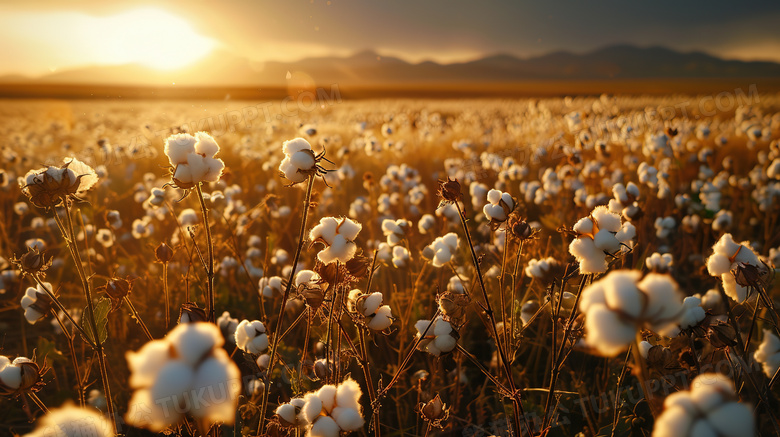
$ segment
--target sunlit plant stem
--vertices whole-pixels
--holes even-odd
[[[271,387],[270,378],[274,368],[277,349],[280,339],[281,327],[285,309],[294,281],[296,271],[305,238],[305,234],[314,180],[314,175],[308,177],[306,192],[303,207],[301,226],[298,237],[298,243],[285,289],[277,318],[269,356],[269,363],[266,372],[268,379],[266,382],[260,412],[260,417],[258,427],[258,434],[262,435],[264,430],[266,410]]]

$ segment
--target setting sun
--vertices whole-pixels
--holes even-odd
[[[41,55],[32,67],[42,72],[82,65],[110,65],[137,64],[159,70],[172,70],[184,67],[201,59],[212,51],[217,44],[216,40],[199,34],[188,21],[165,10],[154,8],[139,8],[110,15],[96,15],[66,11],[54,11],[42,13],[19,12],[7,14],[0,19],[0,37],[18,43],[9,47],[10,55],[14,55],[17,50],[22,54],[37,53]]]
[[[104,56],[111,56],[118,63],[136,63],[160,70],[169,70],[184,67],[202,58],[210,52],[215,45],[214,41],[198,34],[187,21],[165,11],[148,8],[135,10],[120,14],[97,19],[96,28],[92,30],[100,35],[94,48]]]

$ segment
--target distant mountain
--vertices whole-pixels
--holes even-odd
[[[0,83],[15,83],[121,85],[231,86],[256,87],[284,87],[290,81],[314,82],[318,85],[341,84],[356,86],[391,86],[459,83],[517,82],[527,80],[671,79],[678,78],[780,78],[780,64],[771,62],[751,62],[721,59],[701,52],[684,53],[661,47],[641,47],[621,45],[607,47],[584,54],[578,54],[562,51],[525,59],[506,54],[496,54],[468,62],[441,64],[432,61],[410,63],[398,58],[383,56],[369,50],[345,57],[314,57],[292,62],[270,62],[257,63],[223,52],[217,52],[193,66],[177,71],[163,72],[136,65],[99,66],[55,72],[36,79],[27,79],[16,76],[0,77]]]

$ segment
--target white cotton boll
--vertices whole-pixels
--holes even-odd
[[[183,400],[183,394],[191,389],[195,374],[193,370],[192,365],[181,360],[170,360],[162,367],[157,375],[154,383],[150,389],[152,399],[157,403],[161,403],[170,399],[178,399]]]
[[[189,166],[186,162],[177,166],[174,173],[173,178],[183,183],[193,183],[194,180]]]
[[[611,308],[620,310],[629,316],[635,318],[639,317],[642,312],[644,300],[636,286],[636,282],[639,277],[638,272],[632,271],[615,271],[609,275],[609,280],[605,280],[604,289],[604,295],[606,304]]]
[[[440,250],[436,251],[433,260],[433,266],[440,267],[451,261],[452,257],[452,254],[448,248],[441,248]]]
[[[197,140],[194,136],[184,133],[182,134],[176,134],[169,137],[166,140],[164,148],[164,152],[168,157],[171,165],[175,167],[178,164],[182,164],[187,162],[187,155],[195,153],[195,145]]]
[[[205,160],[205,158],[199,155],[195,154],[190,154],[187,158],[187,164],[188,164],[193,182],[203,181],[205,177],[209,171],[209,167]]]
[[[332,412],[335,406],[337,389],[335,385],[324,385],[316,392],[317,396],[320,400],[322,404],[322,408],[329,414]]]
[[[367,296],[366,297],[363,302],[364,315],[367,316],[373,314],[378,310],[382,303],[383,299],[382,293],[378,292],[374,292]]]
[[[132,426],[145,428],[155,432],[161,431],[168,426],[178,422],[183,417],[183,413],[174,408],[162,408],[162,404],[156,403],[148,389],[141,389],[135,391],[129,401],[128,411],[125,416],[125,420]]]
[[[430,320],[418,320],[415,324],[415,328],[418,332],[418,335],[422,335],[427,330],[426,336],[434,335],[434,326],[432,325]],[[427,327],[431,324],[430,328]]]
[[[602,229],[595,235],[593,240],[596,247],[603,251],[611,253],[616,253],[620,248],[620,242],[613,233],[606,230]]]
[[[348,408],[360,411],[361,409],[359,401],[362,395],[361,389],[358,383],[349,377],[337,386],[336,401],[336,405],[343,408]]]
[[[683,329],[687,329],[696,325],[702,321],[707,316],[704,310],[701,306],[701,299],[693,296],[688,296],[683,301],[683,312],[680,318],[680,327]]]
[[[238,382],[241,377],[240,371],[232,362],[224,350],[219,349],[215,351],[215,356],[204,361],[198,368],[192,384],[193,393],[203,393],[203,396],[196,401],[193,399],[189,413],[196,418],[206,418],[210,423],[219,422],[232,423],[235,418],[235,402],[240,394],[241,386]]]
[[[332,418],[327,416],[323,416],[318,419],[312,426],[307,433],[307,437],[338,437],[340,434],[340,430],[339,426]]]
[[[258,354],[266,350],[269,344],[268,337],[265,333],[265,328],[262,322],[256,320],[251,322],[247,320],[243,320],[238,325],[235,332],[236,345],[243,351],[254,354]]]
[[[111,422],[104,417],[98,410],[91,408],[81,408],[67,403],[63,406],[56,409],[52,409],[39,419],[37,427],[34,431],[28,434],[24,437],[110,437],[114,435]]]
[[[218,182],[222,174],[222,172],[225,167],[224,161],[220,159],[214,158],[204,158],[204,163],[207,167],[207,171],[201,180],[205,182]]]
[[[200,361],[204,355],[216,347],[220,347],[224,344],[224,340],[219,329],[216,325],[209,323],[202,322],[200,323],[194,323],[180,324],[169,333],[166,338],[170,344],[174,347],[181,358],[190,365],[194,365]]]
[[[732,264],[728,257],[728,256],[716,253],[707,258],[707,267],[709,274],[715,276],[724,274],[729,272]]]
[[[0,373],[0,382],[1,382],[8,387],[13,390],[17,389],[21,386],[22,380],[22,368],[14,365],[7,365]]]
[[[168,342],[161,340],[154,340],[146,343],[138,352],[129,351],[125,354],[131,374],[128,383],[131,388],[136,388],[149,386],[153,384],[156,377],[162,367],[169,358],[169,346]]]
[[[457,341],[454,337],[448,334],[444,334],[436,337],[432,343],[435,347],[441,353],[446,353],[452,351],[456,347]]]
[[[283,153],[288,156],[303,150],[311,150],[311,146],[309,142],[305,139],[299,137],[291,140],[285,141],[282,146]]]
[[[322,412],[323,405],[321,400],[318,396],[316,392],[309,392],[304,397],[305,404],[302,409],[301,413],[305,420],[310,423],[314,421]]]
[[[616,312],[612,311],[604,305],[597,304],[591,306],[587,313],[585,324],[587,333],[586,340],[588,344],[595,348],[601,353],[607,356],[614,356],[626,349],[630,343],[634,341],[636,333],[635,327],[624,322]]]
[[[651,315],[655,318],[649,321],[655,330],[662,334],[674,324],[678,322],[682,309],[682,296],[676,283],[670,276],[661,274],[651,273],[642,279],[638,286],[645,294],[648,298],[644,310],[644,315]]]
[[[736,402],[730,402],[709,412],[707,419],[720,436],[731,437],[749,436],[754,434],[754,419],[751,408],[747,405]]]
[[[333,418],[342,431],[358,431],[364,424],[364,419],[360,413],[356,409],[340,407],[335,407],[332,414]]]
[[[298,169],[307,170],[313,168],[315,164],[315,159],[312,152],[305,151],[301,151],[290,155],[290,161],[292,165]]]
[[[418,231],[422,234],[426,234],[435,227],[436,222],[434,216],[430,214],[424,214],[418,222]]]
[[[604,252],[596,247],[593,241],[586,236],[581,238],[576,238],[569,244],[569,251],[577,260],[580,264],[580,272],[584,274],[597,273],[602,273],[606,271],[607,267],[607,263],[605,257]]]
[[[297,424],[296,415],[296,407],[289,403],[280,405],[275,411],[275,414],[280,418],[286,422],[290,424]]]
[[[393,322],[391,310],[390,306],[384,305],[377,310],[375,315],[368,324],[368,328],[373,330],[380,331],[386,329],[391,326]]]
[[[770,378],[775,374],[780,365],[780,339],[769,330],[765,329],[763,332],[763,340],[755,352],[754,355],[755,360],[762,365],[763,370],[766,376]]]
[[[502,197],[502,195],[501,191],[494,189],[492,189],[487,192],[487,201],[493,204],[498,204]]]
[[[605,229],[612,232],[616,232],[620,229],[621,225],[621,219],[619,215],[610,212],[607,207],[602,205],[597,207],[593,210],[591,214],[600,228]]]
[[[403,268],[407,266],[410,259],[410,255],[409,250],[402,246],[395,246],[392,251],[393,255],[392,261],[393,265],[397,268]]]
[[[693,417],[684,409],[680,407],[667,408],[655,421],[652,437],[687,437],[693,423]]]
[[[690,430],[690,437],[718,437],[718,434],[713,428],[708,421],[704,420],[696,420]]]
[[[441,336],[449,334],[453,330],[451,324],[443,319],[440,315],[435,321],[433,328],[433,335],[437,336]]]
[[[592,234],[594,228],[594,224],[593,220],[589,217],[585,217],[576,222],[573,228],[574,231],[580,234]]]
[[[207,157],[213,157],[220,149],[219,145],[217,144],[215,139],[206,132],[198,132],[194,135],[197,141],[194,145],[194,152],[203,155]]]

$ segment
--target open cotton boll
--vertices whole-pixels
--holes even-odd
[[[391,326],[393,321],[390,305],[384,305],[378,309],[367,325],[369,329],[381,331]]]
[[[126,358],[130,371],[130,375],[128,383],[131,388],[137,388],[152,385],[159,371],[167,361],[170,346],[167,341],[159,340],[154,340],[146,343],[138,352],[130,351],[126,352]]]
[[[187,392],[191,387],[195,374],[191,366],[187,363],[181,360],[170,360],[161,368],[154,383],[151,387],[150,392],[152,398],[156,403],[179,396],[183,393]]]
[[[711,373],[699,375],[693,382],[691,390],[678,392],[668,396],[664,402],[664,410],[656,420],[652,435],[653,437],[680,436],[707,436],[736,437],[754,435],[755,425],[755,420],[750,406],[739,401],[732,382],[724,375]]]
[[[310,423],[314,422],[317,417],[321,415],[323,407],[322,401],[316,392],[310,392],[305,395],[303,399],[304,399],[305,403],[301,411],[302,416]]]
[[[261,321],[254,320],[256,321],[243,320],[238,325],[235,332],[235,338],[237,347],[246,352],[253,354],[260,354],[268,348],[269,342],[264,326]]]
[[[383,295],[379,292],[375,292],[370,294],[366,296],[362,303],[362,309],[363,315],[367,316],[373,314],[378,310],[382,303],[383,299]]]
[[[303,150],[312,150],[310,143],[306,139],[298,137],[291,140],[284,141],[282,147],[283,153],[288,156]]]
[[[335,406],[337,389],[335,385],[323,385],[316,393],[318,397],[322,403],[322,408],[326,413],[330,414],[333,410]]]
[[[362,395],[362,391],[358,383],[354,380],[348,377],[337,386],[336,399],[336,404],[340,407],[354,409],[359,411],[361,407],[359,402]]]
[[[12,390],[16,390],[21,386],[22,380],[22,368],[14,365],[8,365],[0,371],[0,381],[6,386]]]
[[[780,339],[769,330],[765,329],[763,332],[763,340],[762,342],[754,353],[755,360],[762,365],[762,368],[766,376],[770,378],[775,374],[780,365]]]
[[[342,431],[358,431],[364,424],[364,419],[360,413],[360,412],[353,408],[337,407],[333,409],[332,416],[334,420]]]
[[[307,437],[339,437],[341,429],[334,419],[328,416],[322,416],[312,426],[307,433]]]
[[[176,350],[178,356],[190,365],[194,365],[202,360],[202,358],[213,349],[217,347],[221,347],[224,343],[221,333],[216,325],[208,323],[191,323],[180,325],[169,333],[166,339]]]
[[[694,296],[688,296],[683,301],[683,313],[680,319],[680,326],[683,330],[697,325],[707,316],[701,305],[702,300]]]
[[[616,312],[612,311],[604,305],[599,304],[591,307],[586,318],[585,323],[587,334],[586,340],[588,344],[594,347],[601,353],[607,356],[613,356],[625,350],[628,344],[635,340],[636,332],[636,328],[632,325],[625,323]]]
[[[171,165],[175,167],[176,165],[186,163],[188,155],[195,153],[195,145],[197,141],[197,138],[191,135],[184,133],[169,136],[165,141],[164,152],[169,159]]]

